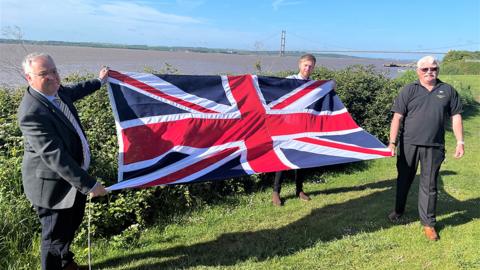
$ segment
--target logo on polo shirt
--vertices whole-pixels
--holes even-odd
[[[441,89],[437,95],[437,97],[441,99],[447,96],[445,94],[444,96],[444,91],[442,90]]]

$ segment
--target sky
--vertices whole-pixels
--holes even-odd
[[[413,51],[446,52],[450,50],[461,50],[480,51],[480,0],[425,0],[421,1],[409,0],[310,0],[182,0],[172,1],[134,0],[130,1],[116,0],[21,0],[0,0],[0,23],[3,38],[10,38],[13,27],[21,29],[23,39],[86,42],[96,42],[135,45],[204,47],[252,50],[280,50],[281,30],[285,30],[285,49],[315,52],[338,50],[343,51]]]

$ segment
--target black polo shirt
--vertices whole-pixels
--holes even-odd
[[[453,87],[437,79],[437,83],[433,89],[429,91],[421,85],[419,81],[406,85],[401,91],[395,100],[391,110],[404,116],[403,126],[400,136],[404,143],[416,145],[433,146],[437,146],[444,145],[444,137],[446,120],[452,116],[462,112],[462,105],[459,95]]]

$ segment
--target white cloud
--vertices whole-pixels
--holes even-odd
[[[97,38],[100,34],[108,35],[119,34],[126,29],[134,29],[138,31],[146,30],[163,32],[182,27],[204,24],[202,19],[165,12],[145,4],[123,1],[106,2],[102,4],[101,1],[91,0],[68,0],[58,1],[46,0],[42,1],[30,0],[17,1],[13,0],[1,0],[1,27],[18,26],[25,32],[25,39],[80,41],[102,41]]]
[[[154,23],[169,24],[194,24],[201,23],[202,21],[193,17],[183,16],[167,13],[162,12],[156,9],[151,7],[130,2],[123,2],[122,1],[99,5],[98,9],[102,14],[102,16],[110,17],[111,19],[118,20],[129,20],[133,21]]]
[[[171,11],[174,10],[184,11],[184,5],[194,6],[203,4],[203,1],[188,1],[182,0],[177,3],[156,2],[152,4],[142,1],[103,0],[64,0],[60,1],[46,0],[39,1],[35,0],[0,0],[1,27],[14,26],[19,26],[24,34],[23,39],[34,40],[47,40],[85,42],[104,42],[122,44],[142,44],[154,46],[197,46],[210,47],[249,48],[253,46],[253,41],[259,38],[250,29],[244,30],[234,30],[213,25],[206,18],[187,16]]]

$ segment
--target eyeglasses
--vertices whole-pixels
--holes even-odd
[[[43,71],[37,74],[32,72],[30,73],[33,75],[44,78],[48,76],[49,75],[58,75],[58,71],[55,67],[54,69]]]
[[[420,68],[418,69],[424,73],[429,72],[427,71],[436,72],[438,71],[438,67],[433,67],[429,68]]]

